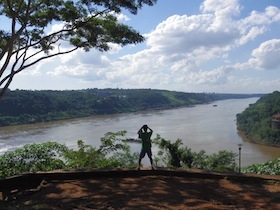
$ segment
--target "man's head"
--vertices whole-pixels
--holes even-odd
[[[143,125],[143,128],[145,132],[147,131],[148,127],[147,125]]]

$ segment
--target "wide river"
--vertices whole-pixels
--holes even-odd
[[[242,143],[241,156],[242,158],[241,165],[244,166],[256,163],[262,163],[276,158],[280,156],[280,148],[269,147],[250,143],[238,135],[236,127],[236,114],[241,112],[246,109],[249,105],[256,102],[259,98],[250,98],[246,99],[235,99],[223,100],[208,104],[198,105],[194,107],[187,107],[175,109],[139,112],[122,114],[106,115],[44,123],[30,125],[12,126],[4,127],[0,128],[0,155],[7,151],[13,150],[25,144],[53,141],[63,143],[72,148],[76,148],[77,140],[83,140],[86,144],[90,144],[97,147],[100,145],[100,139],[106,132],[110,131],[114,132],[126,129],[128,138],[137,138],[137,130],[144,124],[148,124],[154,131],[153,138],[158,134],[168,140],[174,141],[179,138],[182,139],[183,143],[194,151],[204,150],[209,154],[217,153],[220,150],[230,150],[238,154],[238,144]],[[132,143],[131,148],[133,152],[140,151],[141,144]],[[144,166],[148,163],[147,156],[144,160]],[[153,148],[154,155],[157,149]]]

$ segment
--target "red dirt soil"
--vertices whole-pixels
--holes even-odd
[[[68,175],[62,178],[56,175],[51,178],[39,191],[29,195],[22,195],[17,197],[17,199],[0,203],[0,209],[40,209],[57,210],[80,209],[84,210],[93,209],[206,209],[240,209],[250,209],[255,210],[260,209],[273,210],[280,209],[280,176],[235,175],[214,173],[208,173],[200,171],[184,171],[161,169],[153,171],[147,169],[139,171],[123,168],[121,172],[112,170],[102,172],[97,176],[72,177]],[[79,171],[79,176],[83,173]]]

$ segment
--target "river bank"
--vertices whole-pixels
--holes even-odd
[[[274,144],[264,141],[259,141],[255,140],[255,139],[244,132],[243,132],[239,130],[238,129],[238,133],[244,140],[245,141],[255,144],[257,144],[271,147],[280,148],[280,144]]]

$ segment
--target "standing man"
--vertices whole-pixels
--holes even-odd
[[[151,147],[151,138],[153,131],[153,130],[146,125],[143,125],[138,132],[139,137],[142,141],[142,147],[139,158],[138,165],[138,170],[140,170],[141,165],[141,161],[145,156],[147,154],[150,160],[152,170],[154,170],[153,163]],[[149,129],[149,133],[148,131]]]

